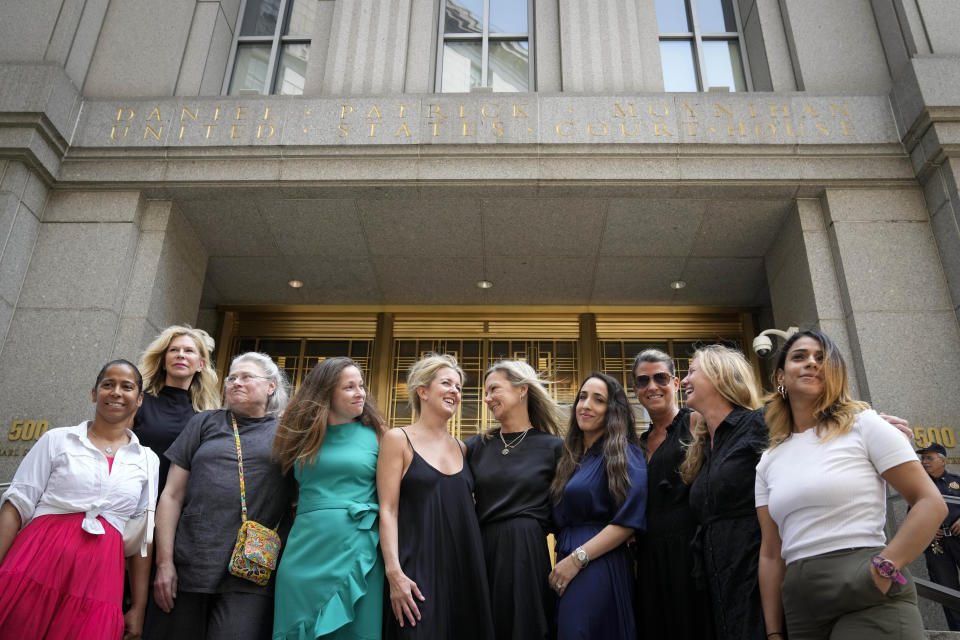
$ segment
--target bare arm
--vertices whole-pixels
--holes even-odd
[[[409,465],[407,458],[408,450],[405,437],[399,429],[392,429],[382,438],[377,467],[377,486],[380,509],[379,522],[381,550],[384,558],[386,575],[389,585],[390,602],[393,613],[402,628],[407,620],[414,627],[421,616],[414,596],[421,601],[425,600],[415,582],[404,574],[400,565],[398,551],[398,512],[400,485],[405,470]]]
[[[581,546],[586,552],[588,557],[591,561],[618,547],[627,541],[634,534],[634,529],[612,524],[608,524],[592,538]],[[561,594],[569,583],[575,578],[582,568],[572,554],[559,561],[549,575],[548,580],[550,587]],[[558,588],[558,583],[563,586]]]
[[[154,585],[154,596],[157,603],[163,611],[169,613],[173,608],[177,590],[177,574],[173,559],[173,549],[176,530],[180,515],[190,472],[172,462],[170,466],[164,491],[158,500],[155,527],[155,535],[157,562],[157,573]]]
[[[139,552],[127,558],[127,568],[130,576],[131,592],[131,606],[129,610],[124,616],[124,640],[132,640],[138,638],[142,635],[144,618],[148,596],[150,567],[153,559],[153,546],[149,545],[146,557],[141,557]]]
[[[781,595],[781,589],[785,574],[785,563],[781,555],[781,549],[782,543],[777,525],[770,515],[767,506],[757,507],[757,515],[760,525],[762,538],[759,556],[758,576],[762,608],[767,634],[784,633],[785,626],[783,618],[783,609]],[[781,635],[779,640],[784,640],[786,635]]]
[[[23,523],[19,512],[13,504],[8,501],[3,503],[2,508],[0,508],[0,566],[2,564],[7,552],[12,544]]]
[[[896,534],[879,554],[889,560],[900,570],[919,556],[932,540],[936,531],[949,512],[940,493],[918,461],[909,461],[886,470],[881,476],[907,501],[911,508]],[[874,579],[881,591],[886,592],[891,585],[891,581],[881,577],[871,564]]]

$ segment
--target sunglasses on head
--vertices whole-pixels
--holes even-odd
[[[651,379],[659,386],[666,386],[673,380],[673,376],[671,374],[664,372],[658,372],[651,376],[645,374],[636,376],[634,381],[637,388],[643,388],[647,387]]]

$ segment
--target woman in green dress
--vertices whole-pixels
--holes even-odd
[[[277,429],[273,455],[285,472],[293,469],[300,488],[297,514],[278,568],[275,596],[273,639],[336,638],[355,640],[380,640],[381,634],[384,570],[379,544],[376,472],[379,442],[387,423],[367,399],[360,367],[350,358],[337,357],[322,361],[310,372],[288,406]]]

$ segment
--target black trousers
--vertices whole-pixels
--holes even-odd
[[[960,575],[957,570],[960,566],[960,537],[943,537],[939,542],[943,554],[934,554],[929,546],[924,552],[927,568],[932,581],[955,590],[960,590]],[[960,611],[944,607],[944,611],[949,629],[953,631],[960,631]]]
[[[242,593],[224,593],[214,594],[185,592],[179,591],[174,601],[174,609],[165,614],[150,598],[143,636],[144,640],[269,640],[272,636],[273,612],[273,595]]]

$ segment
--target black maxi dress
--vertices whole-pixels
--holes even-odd
[[[477,435],[467,441],[467,459],[476,484],[475,489],[476,508],[481,530],[496,640],[545,640],[556,636],[556,596],[546,581],[552,568],[545,536],[552,531],[550,487],[563,444],[559,437],[531,428],[517,446],[504,455],[504,445],[497,430],[490,436]],[[509,444],[522,436],[515,433],[504,436]]]
[[[716,636],[724,640],[764,640],[766,635],[761,606],[758,579],[758,556],[761,538],[755,505],[755,468],[768,443],[768,430],[761,411],[736,407],[717,427],[712,448],[706,447],[702,468],[690,488],[690,502],[699,524],[694,546],[695,558],[702,560],[702,570],[698,572],[707,583],[712,603]]]
[[[685,456],[685,447],[692,439],[689,426],[691,410],[683,407],[666,430],[666,437],[647,462],[648,491],[646,517],[646,532],[638,537],[638,617],[639,637],[649,640],[669,639],[676,640],[710,640],[714,637],[710,598],[705,588],[698,588],[693,575],[694,557],[690,546],[698,523],[689,503],[689,486],[682,481],[678,469]],[[639,437],[645,452],[648,432]]]
[[[422,617],[414,627],[407,622],[401,629],[389,605],[389,589],[385,589],[383,636],[384,640],[399,639],[439,640],[495,640],[480,532],[473,501],[474,481],[465,458],[461,471],[449,475],[442,473],[425,461],[417,452],[404,431],[414,456],[401,481],[398,508],[398,556],[403,573],[416,583],[425,600],[416,602]]]

